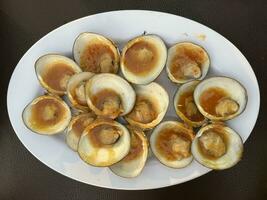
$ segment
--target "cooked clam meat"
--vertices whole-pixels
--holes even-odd
[[[200,147],[199,147],[203,153],[204,154],[211,157],[218,158],[225,154],[226,150],[226,146],[224,140],[221,135],[217,132],[213,130],[209,130],[205,132],[199,137],[199,143]]]
[[[96,137],[100,142],[101,144],[108,145],[114,144],[118,139],[120,136],[120,130],[117,129],[113,127],[109,126],[103,126],[105,125],[98,127],[98,129],[97,130],[93,130],[93,132],[92,136]],[[98,130],[99,129],[101,130]]]
[[[110,89],[106,89],[99,91],[99,92],[92,96],[92,103],[101,111],[101,115],[110,117],[111,118],[115,118],[121,114],[122,112],[123,114],[123,109],[120,97],[116,92]]]
[[[215,111],[218,116],[222,116],[222,117],[231,115],[237,112],[239,108],[239,106],[237,102],[229,98],[224,98],[220,100],[219,101],[215,108]]]
[[[157,111],[155,107],[152,102],[151,103],[148,99],[140,97],[137,96],[136,103],[135,107],[134,108],[128,116],[130,118],[135,121],[143,123],[149,123],[153,121],[157,116]]]
[[[158,150],[162,156],[163,156],[169,160],[181,160],[181,159],[189,157],[191,155],[190,150],[190,144],[191,146],[190,138],[188,139],[186,135],[182,132],[179,132],[175,130],[166,128],[166,130],[162,131],[158,137],[156,143]]]

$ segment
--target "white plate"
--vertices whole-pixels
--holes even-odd
[[[236,47],[221,35],[205,26],[191,20],[181,17],[169,14],[151,11],[136,11],[117,11],[98,14],[79,19],[64,25],[46,35],[31,47],[20,60],[14,71],[9,84],[7,99],[8,112],[13,127],[18,137],[28,150],[38,159],[49,167],[62,174],[71,178],[85,183],[102,187],[121,189],[147,189],[163,187],[181,183],[198,177],[206,173],[210,170],[193,161],[187,168],[177,170],[168,168],[159,163],[154,157],[149,158],[147,163],[142,173],[139,177],[131,179],[127,179],[116,176],[107,168],[97,168],[89,166],[79,159],[77,154],[75,153],[66,146],[63,135],[51,136],[42,136],[33,133],[24,126],[21,116],[24,107],[34,98],[43,93],[35,75],[34,68],[34,63],[38,57],[44,54],[53,52],[63,54],[71,57],[72,46],[75,39],[79,33],[87,31],[99,33],[111,38],[121,47],[126,41],[144,32],[157,34],[161,36],[168,46],[180,41],[192,41],[203,46],[210,55],[211,65],[209,76],[214,74],[228,76],[235,78],[241,82],[246,88],[248,93],[248,103],[245,112],[236,119],[229,121],[229,125],[239,133],[244,141],[248,138],[253,128],[257,118],[260,104],[259,87],[254,73],[250,65],[246,59]],[[178,88],[168,80],[166,76],[165,69],[157,81],[160,83],[168,90],[171,100],[175,90]],[[175,116],[173,105],[171,101],[167,116]]]

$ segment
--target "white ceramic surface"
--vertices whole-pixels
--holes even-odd
[[[172,44],[182,41],[192,41],[204,47],[210,55],[211,65],[209,76],[216,74],[233,77],[240,81],[246,87],[248,94],[248,103],[244,113],[237,118],[228,122],[229,125],[239,133],[244,141],[248,138],[255,124],[258,114],[260,102],[259,89],[255,75],[250,65],[246,59],[236,47],[221,35],[203,25],[188,19],[170,14],[151,11],[133,11],[117,11],[98,14],[82,18],[61,26],[48,34],[41,39],[30,48],[21,59],[17,65],[11,78],[8,90],[7,101],[8,111],[11,123],[18,137],[25,146],[33,155],[47,166],[60,173],[73,179],[96,186],[119,189],[147,189],[163,187],[181,183],[198,177],[210,171],[210,170],[193,161],[187,168],[177,170],[168,168],[159,163],[153,156],[149,158],[145,167],[142,173],[139,177],[131,179],[127,179],[116,176],[107,168],[98,168],[86,165],[65,143],[63,135],[49,136],[44,136],[33,133],[24,126],[21,116],[24,107],[34,98],[43,93],[43,89],[40,86],[36,77],[34,69],[34,63],[39,56],[48,53],[57,53],[72,57],[72,46],[75,38],[82,32],[88,31],[102,34],[113,39],[121,48],[126,41],[145,32],[160,35],[166,43],[168,47]],[[165,68],[156,81],[161,84],[169,92],[171,103],[170,101],[167,117],[176,117],[172,101],[173,96],[178,86],[168,81]]]

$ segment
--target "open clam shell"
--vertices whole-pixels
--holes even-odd
[[[119,52],[114,42],[100,34],[92,33],[88,32],[84,32],[79,35],[76,39],[74,43],[73,50],[73,55],[75,60],[82,69],[84,71],[95,73],[117,73],[118,70],[120,57]]]
[[[98,119],[92,123],[84,130],[79,142],[78,147],[78,153],[81,159],[87,163],[91,165],[100,167],[109,166],[118,162],[125,157],[128,153],[130,149],[130,135],[128,129],[123,125],[117,122],[110,119]]]
[[[204,48],[196,44],[189,42],[182,42],[176,44],[169,48],[168,52],[168,56],[166,65],[166,69],[168,76],[173,83],[178,83],[180,84],[188,82],[194,80],[203,80],[206,75],[209,69],[210,64],[210,60],[208,54]]]
[[[152,82],[152,83],[145,85],[135,85],[134,87],[137,97],[135,105],[133,109],[129,114],[125,116],[125,120],[129,122],[131,125],[139,127],[143,129],[150,129],[154,127],[161,122],[165,115],[169,104],[169,98],[168,94],[164,88],[156,82]]]
[[[126,44],[122,51],[120,64],[122,73],[126,79],[130,82],[137,84],[147,84],[153,81],[161,72],[165,65],[167,57],[167,50],[165,45],[161,38],[155,35],[142,35],[131,40]]]
[[[192,162],[193,158],[190,150],[192,141],[194,137],[193,131],[180,122],[174,121],[164,121],[157,126],[153,131],[150,138],[150,143],[151,149],[153,153],[160,162],[165,165],[172,168],[182,168],[188,165]]]
[[[194,94],[194,99],[197,106],[199,110],[203,115],[209,119],[217,121],[219,120],[223,121],[231,119],[241,114],[244,110],[246,106],[247,102],[247,93],[245,88],[237,81],[231,78],[227,77],[214,77],[203,80],[199,83],[195,89]]]
[[[24,123],[28,128],[34,132],[45,135],[51,135],[59,133],[65,130],[69,123],[71,119],[71,112],[68,106],[62,99],[57,96],[48,95],[44,95],[36,98],[26,106],[23,112],[22,116]]]
[[[232,129],[222,124],[214,123],[216,124],[210,124],[200,129],[197,134],[192,144],[191,150],[194,157],[199,163],[208,168],[220,170],[229,168],[233,166],[238,163],[241,159],[243,151],[243,143],[241,137]]]

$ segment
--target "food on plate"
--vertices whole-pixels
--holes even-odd
[[[36,61],[35,65],[35,69],[37,77],[42,87],[48,91],[50,93],[58,95],[64,95],[66,92],[67,87],[67,83],[70,77],[75,74],[81,72],[81,70],[79,66],[72,60],[71,59],[61,55],[53,54],[47,54],[42,56]]]
[[[119,65],[120,55],[119,57],[119,52],[115,44],[109,39],[99,34],[86,32],[80,34],[76,39],[74,43],[73,50],[73,55],[75,60],[84,72],[85,71],[96,73],[117,73]]]
[[[161,122],[165,115],[169,104],[169,98],[168,94],[164,88],[156,82],[152,82],[152,83],[145,85],[135,85],[134,87],[136,94],[136,101],[135,105],[133,109],[129,114],[125,116],[125,120],[129,122],[129,124],[139,127],[143,129],[150,129],[154,127]]]
[[[49,135],[65,132],[65,139],[68,146],[79,154],[80,158],[89,165],[100,167],[108,167],[116,175],[127,178],[131,178],[140,175],[146,163],[149,152],[153,152],[154,156],[165,166],[178,169],[188,166],[194,159],[204,166],[213,169],[222,170],[233,166],[242,158],[243,148],[243,141],[237,133],[222,122],[234,118],[243,112],[247,103],[247,91],[236,79],[225,77],[213,77],[203,80],[207,75],[210,65],[210,61],[207,51],[198,45],[190,42],[183,42],[172,45],[168,50],[160,37],[152,34],[139,36],[127,42],[122,50],[121,58],[117,47],[111,40],[99,34],[86,32],[79,35],[76,39],[73,46],[73,55],[76,62],[64,56],[55,54],[47,54],[39,58],[35,64],[36,75],[42,87],[46,89],[48,94],[40,96],[35,99],[26,106],[22,114],[24,124],[32,131],[40,134]],[[169,116],[165,117],[169,104],[169,94],[159,83],[153,82],[160,74],[166,63],[166,74],[172,82],[181,84],[174,95],[172,110],[167,111]],[[161,122],[172,116],[174,110],[183,123],[174,120]],[[116,75],[120,66],[123,77]],[[193,128],[198,128],[198,133],[194,134]],[[61,98],[65,94],[68,98]],[[66,104],[64,100],[69,100]]]
[[[185,83],[192,80],[202,80],[206,75],[208,71],[210,64],[210,62],[208,54],[202,47],[196,44],[189,42],[183,42],[173,45],[168,51],[168,56],[166,65],[166,69],[169,79],[175,83]]]
[[[86,127],[80,139],[78,146],[78,153],[81,159],[87,163],[91,165],[100,167],[109,166],[118,162],[125,157],[128,153],[130,149],[130,144],[131,140],[129,132],[127,128],[123,125],[111,119],[98,119]]]
[[[247,96],[246,89],[237,81],[231,78],[225,77],[213,77],[205,80],[198,84],[194,92],[194,99],[199,110],[203,115],[209,119],[214,120],[221,120],[223,121],[231,119],[241,114],[245,108],[247,103]]]
[[[154,129],[150,138],[150,145],[153,153],[160,162],[165,165],[169,167],[176,168],[182,168],[188,165],[192,162],[193,158],[191,151],[191,146],[194,136],[193,130],[192,129],[177,121],[166,121],[161,123]]]
[[[91,112],[89,113],[83,113],[73,117],[68,126],[66,132],[66,142],[70,148],[74,150],[75,151],[77,151],[79,141],[82,134],[85,128],[89,125],[95,120],[96,116]]]
[[[109,167],[113,173],[114,172],[117,175],[122,177],[129,178],[135,177],[139,175],[144,167],[148,156],[148,142],[146,136],[142,130],[136,127],[128,126],[127,127],[130,133],[131,139],[131,144],[129,153],[120,161],[117,163]]]
[[[206,118],[200,113],[194,101],[193,93],[194,93],[195,88],[198,84],[201,81],[194,80],[196,81],[191,81],[180,86],[175,94],[173,104],[174,102],[174,107],[178,116],[186,123],[191,126],[196,127],[198,127],[202,125],[206,122]]]
[[[197,134],[193,141],[191,150],[194,157],[199,163],[209,168],[214,169],[220,170],[232,167],[241,159],[243,151],[243,143],[241,137],[232,129],[221,123],[213,123],[215,124],[210,124],[200,129]]]
[[[134,107],[136,96],[135,92],[131,85],[127,81],[120,77],[120,76],[108,73],[103,73],[92,76],[92,78],[87,81],[85,88],[86,92],[86,96],[87,102],[91,110],[97,115],[114,119],[119,116],[123,116],[129,113],[132,109]]]
[[[126,44],[122,51],[120,63],[121,69],[124,76],[128,81],[137,84],[147,84],[151,82],[158,77],[165,65],[166,60],[167,56],[167,50],[165,45],[161,38],[155,35],[142,35],[131,40]]]
[[[62,99],[57,96],[48,95],[44,95],[36,98],[26,106],[23,112],[22,116],[24,123],[28,128],[34,132],[41,134],[47,135],[51,135],[59,133],[63,131],[68,125],[71,119],[71,112],[68,106]]]
[[[79,110],[84,111],[88,111],[89,109],[88,105],[87,104],[85,92],[85,84],[94,74],[90,72],[82,72],[72,76],[69,80],[67,86],[67,95],[70,102],[73,107]]]

